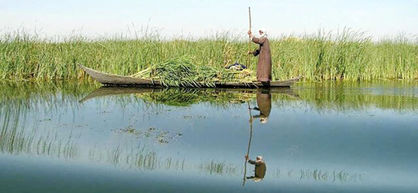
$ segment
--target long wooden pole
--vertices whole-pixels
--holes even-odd
[[[252,29],[252,24],[251,13],[251,9],[252,8],[248,7],[249,19],[249,31],[253,30]],[[247,63],[247,68],[250,68],[250,63],[251,59],[250,58],[250,54],[248,54]],[[248,47],[248,52],[252,51],[251,50],[251,37],[249,38]]]
[[[250,120],[249,118],[250,128],[250,133],[248,145],[247,149],[246,156],[244,164],[244,173],[242,186],[245,186],[246,181],[247,163],[247,158],[249,155],[252,138],[253,127],[252,129],[253,121],[251,112],[251,108],[249,102],[247,102],[248,106],[249,114]],[[249,23],[249,31],[253,30],[252,29],[251,9],[251,8],[249,5],[248,9]],[[247,68],[250,68],[250,54],[247,54]],[[248,48],[248,52],[252,51],[251,50],[251,41],[252,41],[251,37],[249,37]]]

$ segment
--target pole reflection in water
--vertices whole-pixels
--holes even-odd
[[[243,187],[244,186],[246,181],[247,163],[248,157],[250,150],[251,142],[252,138],[253,126],[253,119],[251,111],[251,107],[249,102],[247,102],[248,106],[249,116],[249,121],[250,129],[249,127],[250,132],[248,145],[247,150],[247,152],[245,156],[244,167],[243,185],[242,183]]]
[[[252,179],[256,182],[260,181],[264,178],[266,171],[266,164],[261,155],[257,156],[255,161],[250,159],[249,160],[249,156],[251,144],[253,132],[253,118],[260,118],[260,122],[263,124],[267,123],[270,113],[271,109],[271,94],[269,89],[258,89],[256,95],[257,107],[251,108],[249,101],[248,103],[249,119],[250,131],[249,140],[247,150],[245,157],[244,172],[243,183],[243,187],[245,184],[247,179]],[[255,166],[254,171],[254,175],[250,176],[247,176],[247,162]],[[260,112],[259,115],[252,116],[251,110],[256,110]]]

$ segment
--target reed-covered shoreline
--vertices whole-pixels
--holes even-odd
[[[133,40],[120,39],[116,38],[96,40],[91,40],[81,37],[70,38],[59,42],[45,40],[23,33],[3,34],[0,39],[0,79],[19,80],[23,79],[40,80],[83,79],[87,77],[76,65],[82,64],[99,70],[122,75],[134,74],[156,63],[161,63],[176,57],[190,57],[193,63],[197,65],[204,65],[222,69],[225,65],[237,62],[246,64],[247,59],[248,43],[227,35],[193,40],[181,39],[165,40],[155,36],[146,36]],[[323,33],[309,36],[270,38],[273,64],[273,79],[286,79],[298,76],[304,76],[306,80],[366,80],[393,79],[414,80],[418,79],[418,42],[401,37],[389,40],[374,41],[360,33],[347,32],[337,35]],[[252,56],[250,68],[255,69],[256,58]],[[252,49],[256,49],[257,45],[251,44]]]

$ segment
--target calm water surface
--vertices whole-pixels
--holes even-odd
[[[205,192],[418,192],[418,82],[336,83],[301,83],[290,89],[261,90],[169,89],[140,89],[102,88],[98,85],[86,82],[43,84],[1,82],[0,101],[0,192]],[[254,175],[254,166],[244,162],[248,149],[251,160],[258,155],[263,156],[267,168],[265,177],[261,181],[247,178]]]

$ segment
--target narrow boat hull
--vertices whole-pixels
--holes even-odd
[[[127,76],[116,75],[102,72],[86,67],[82,65],[79,65],[80,68],[89,75],[95,80],[106,86],[129,87],[144,87],[153,88],[164,87],[160,81],[144,79]],[[280,81],[273,81],[268,84],[263,83],[259,82],[214,82],[215,88],[248,88],[271,87],[290,87],[296,82],[300,80],[300,76],[292,79]],[[206,87],[203,84],[202,87]]]

